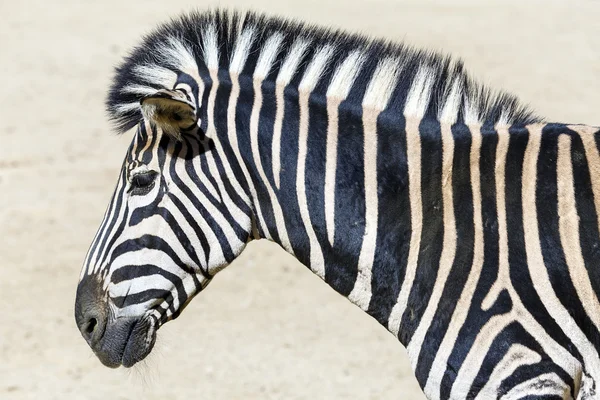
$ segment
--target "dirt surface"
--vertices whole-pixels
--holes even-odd
[[[197,399],[423,399],[402,347],[385,329],[341,297],[274,244],[256,242],[184,311],[182,316],[161,329],[155,351],[143,365],[132,370],[110,370],[101,365],[80,336],[73,319],[74,294],[81,263],[108,202],[130,137],[111,134],[102,105],[113,67],[142,34],[167,18],[194,7],[206,7],[216,2],[162,0],[44,1],[0,1],[0,86],[0,293],[4,305],[0,325],[0,399]],[[513,91],[550,120],[600,125],[600,1],[459,1],[453,2],[366,0],[232,1],[223,1],[222,6],[248,7],[442,50],[463,57],[470,72],[493,86]]]

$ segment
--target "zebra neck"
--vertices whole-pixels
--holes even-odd
[[[413,158],[420,154],[419,135],[424,135],[426,144],[424,152],[434,159],[441,158],[442,146],[439,122],[407,118],[393,109],[362,108],[347,102],[313,96],[293,88],[284,88],[273,83],[241,80],[232,82],[232,94],[236,100],[237,139],[247,172],[259,235],[279,244],[336,290],[387,327],[404,279],[412,229],[410,208],[408,160],[410,150]],[[435,178],[442,172],[435,168],[426,168],[421,174],[425,185],[430,173]]]

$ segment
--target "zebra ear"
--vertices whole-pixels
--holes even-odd
[[[141,99],[141,110],[145,119],[155,124],[159,127],[167,134],[172,136],[177,139],[181,139],[181,130],[190,128],[196,124],[198,119],[196,115],[195,104],[189,100],[184,92],[177,90],[170,90],[162,89],[153,94],[145,97]]]

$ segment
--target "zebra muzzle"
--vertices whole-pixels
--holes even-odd
[[[124,317],[114,318],[108,310],[108,304],[100,281],[89,275],[81,281],[78,288],[75,306],[75,317],[77,325],[82,335],[99,360],[106,366],[113,368],[121,366],[130,367],[147,356],[152,349],[156,338],[156,332],[151,319],[140,317]]]

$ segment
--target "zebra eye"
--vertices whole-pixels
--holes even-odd
[[[132,195],[144,195],[150,192],[154,186],[156,177],[158,174],[154,171],[145,171],[134,174],[131,178],[131,185],[129,191]]]

